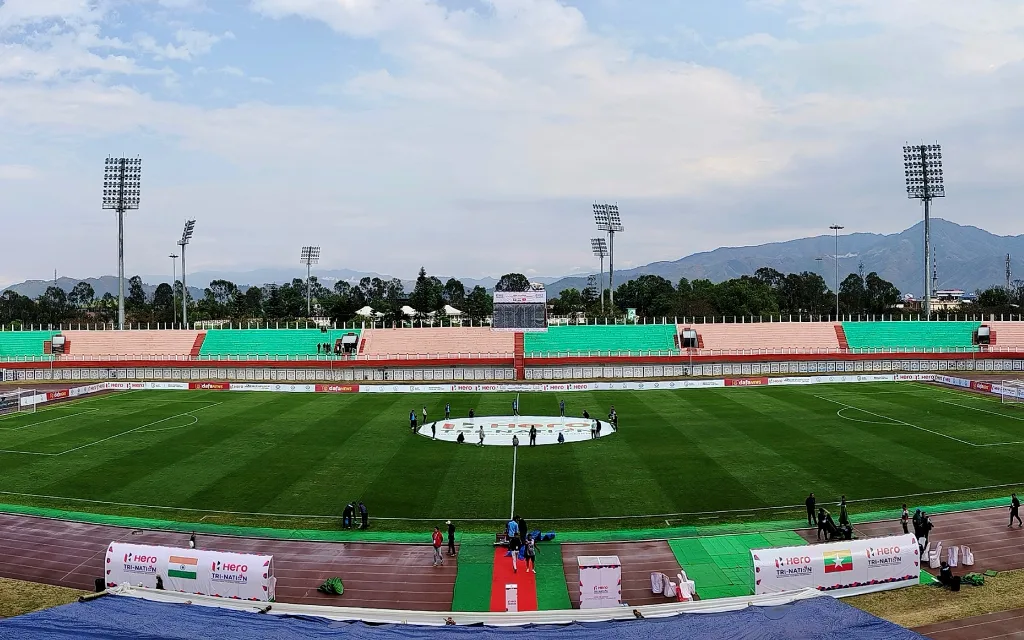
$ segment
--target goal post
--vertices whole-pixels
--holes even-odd
[[[16,388],[18,389],[0,389],[0,415],[16,413],[35,413],[37,406],[37,394],[36,390]]]
[[[1003,380],[1000,384],[1000,396],[1002,404],[1024,404],[1024,380],[1017,379],[1015,380]]]

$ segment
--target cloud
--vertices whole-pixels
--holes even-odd
[[[36,178],[38,174],[35,168],[26,165],[4,164],[0,164],[0,180],[11,181],[18,181],[31,180]]]
[[[179,29],[175,34],[175,40],[178,44],[167,43],[160,45],[154,37],[145,33],[137,34],[134,41],[139,49],[154,56],[158,60],[172,60],[189,61],[209,53],[215,44],[225,39],[234,39],[233,33],[228,31],[221,35],[217,35],[194,29]]]

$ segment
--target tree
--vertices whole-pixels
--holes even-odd
[[[473,288],[466,298],[464,311],[474,320],[481,321],[492,313],[493,307],[493,299],[482,286],[477,285]]]
[[[0,325],[4,325],[17,323],[30,324],[36,320],[37,310],[35,301],[12,290],[7,290],[0,294]]]
[[[137,275],[129,278],[129,291],[125,300],[126,312],[132,315],[136,322],[141,321],[148,317],[150,310],[147,304],[147,298],[141,277]]]
[[[871,272],[865,278],[865,305],[867,313],[881,314],[891,310],[897,305],[900,299],[900,291],[890,282],[883,279],[875,272]]]
[[[242,303],[243,315],[247,318],[260,318],[264,316],[263,301],[263,290],[259,287],[252,286],[248,288],[243,296]]]
[[[155,290],[152,304],[154,320],[158,322],[169,323],[173,321],[175,313],[174,302],[174,293],[171,285],[167,283],[161,283]]]
[[[409,304],[422,314],[434,312],[442,308],[444,304],[443,292],[445,287],[437,277],[428,277],[423,267],[421,267],[412,293],[409,297]]]
[[[87,308],[94,302],[95,294],[93,287],[88,283],[83,281],[77,283],[72,289],[68,297],[70,304],[80,308]]]
[[[462,282],[454,278],[450,278],[444,285],[442,295],[445,303],[457,309],[461,310],[465,304],[466,294],[465,287]]]
[[[562,290],[559,296],[551,301],[555,315],[572,315],[583,311],[585,307],[584,295],[578,290],[574,288]]]
[[[857,273],[851,273],[841,282],[839,290],[841,312],[849,314],[859,314],[865,312],[866,291],[863,279]]]
[[[653,317],[671,315],[674,309],[676,298],[676,292],[670,281],[660,276],[652,275],[642,275],[637,278],[620,285],[615,292],[615,302],[621,309],[635,308],[638,317]]]
[[[517,273],[510,273],[502,276],[499,280],[495,287],[495,292],[524,292],[530,290],[530,283],[525,275]]]
[[[61,288],[54,286],[49,286],[37,301],[38,309],[38,317],[39,321],[45,324],[58,325],[63,322],[71,320],[74,314],[74,310],[68,301],[67,293]]]
[[[754,316],[769,315],[778,313],[777,301],[773,292],[769,286],[762,281],[748,276],[726,281],[715,286],[714,293],[715,305],[719,314],[730,316]]]

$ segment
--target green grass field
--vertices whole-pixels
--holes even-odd
[[[409,410],[426,404],[433,418],[441,415],[446,400],[460,416],[473,406],[478,416],[507,414],[512,394],[391,395],[377,394],[332,395],[169,391],[121,393],[50,406],[35,413],[0,416],[0,502],[177,520],[332,529],[346,501],[364,499],[371,511],[377,528],[418,530],[416,519],[458,519],[470,530],[469,519],[503,519],[510,514],[514,455],[510,448],[462,446],[411,435],[407,420]],[[516,465],[515,509],[533,523],[552,518],[551,528],[621,528],[775,518],[786,512],[767,508],[801,504],[809,490],[825,502],[845,493],[859,511],[897,507],[903,495],[953,491],[906,500],[916,505],[1009,494],[1002,485],[1021,481],[1021,455],[1024,450],[1024,410],[989,398],[916,383],[695,390],[549,394],[521,394],[521,414],[557,415],[558,400],[565,398],[568,413],[577,415],[585,408],[602,416],[613,403],[620,414],[620,432],[594,441],[519,449]],[[478,530],[491,530],[492,523],[479,522]]]

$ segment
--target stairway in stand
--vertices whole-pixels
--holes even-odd
[[[524,334],[520,332],[515,334],[514,354],[515,380],[525,380],[525,345]]]

